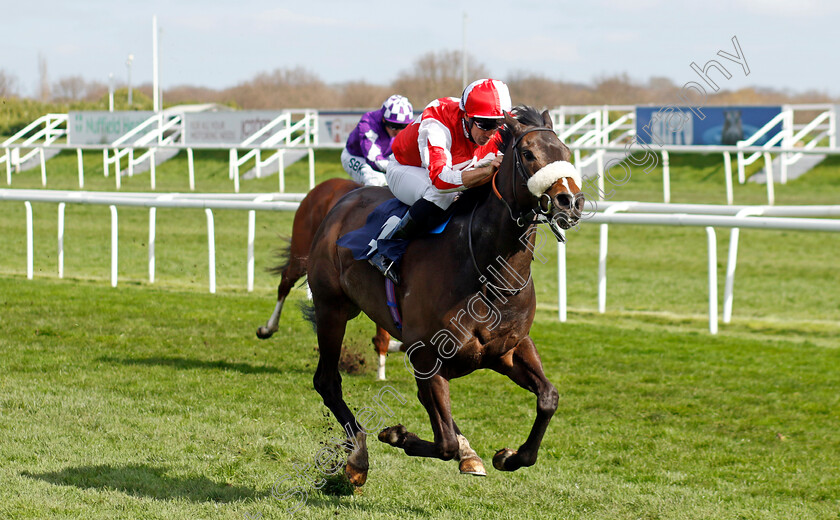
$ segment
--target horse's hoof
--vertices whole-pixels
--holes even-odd
[[[486,470],[480,457],[471,457],[466,459],[461,460],[459,465],[460,473],[478,476],[486,476]]]
[[[257,329],[256,334],[259,339],[267,339],[271,337],[273,335],[274,331],[272,331],[266,327],[262,326]]]
[[[350,482],[356,487],[360,487],[364,485],[366,481],[368,468],[360,469],[362,468],[357,468],[349,463],[345,467],[345,473]]]
[[[399,424],[394,426],[384,429],[378,434],[378,438],[380,441],[399,448],[400,443],[404,441],[405,436],[407,432],[406,428],[403,425]]]
[[[493,458],[493,464],[494,468],[500,471],[513,471],[513,469],[509,469],[505,468],[505,462],[511,457],[518,453],[514,450],[505,448],[507,449],[502,449],[496,452]]]

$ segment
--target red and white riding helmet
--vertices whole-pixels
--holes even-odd
[[[480,79],[468,85],[461,96],[460,107],[469,118],[504,118],[504,111],[510,111],[512,106],[510,95],[507,85],[499,80],[487,79]]]

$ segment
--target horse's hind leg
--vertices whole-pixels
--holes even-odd
[[[285,300],[289,293],[293,285],[299,277],[293,279],[284,274],[278,287],[278,296],[275,308],[265,325],[258,328],[256,334],[258,338],[263,339],[270,338],[279,328],[279,320]]]
[[[493,458],[493,464],[496,469],[506,471],[513,471],[524,466],[531,466],[536,462],[538,450],[547,427],[558,405],[559,396],[557,390],[545,377],[539,355],[531,338],[526,336],[516,347],[507,353],[493,369],[507,376],[517,384],[537,395],[537,416],[527,439],[517,450],[507,449],[498,450]]]
[[[285,300],[296,282],[306,274],[306,261],[312,238],[311,233],[306,229],[294,231],[288,248],[285,254],[288,258],[286,264],[276,269],[281,269],[281,279],[278,289],[277,303],[273,312],[265,325],[258,328],[256,334],[259,339],[266,339],[272,336],[279,328],[279,320]]]
[[[372,340],[374,348],[378,355],[379,362],[378,373],[378,380],[382,381],[386,380],[385,371],[385,362],[387,354],[389,350],[390,338],[391,340],[390,334],[381,327],[377,325],[376,328],[376,333]]]
[[[368,468],[368,457],[365,433],[359,426],[353,414],[343,399],[341,384],[342,379],[338,367],[347,321],[353,317],[354,313],[348,309],[349,305],[342,305],[331,298],[328,305],[316,296],[315,301],[315,320],[320,356],[313,382],[316,390],[322,397],[324,403],[331,411],[345,431],[352,447],[348,456],[345,472],[352,484],[362,486],[366,480]]]

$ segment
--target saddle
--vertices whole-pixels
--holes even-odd
[[[378,252],[394,263],[398,265],[408,245],[409,241],[402,239],[384,239],[399,222],[408,210],[409,206],[394,198],[381,203],[369,214],[363,227],[348,233],[338,239],[337,245],[349,249],[356,260],[367,260]],[[429,234],[439,234],[443,232],[451,219],[451,215],[446,221],[429,232]]]

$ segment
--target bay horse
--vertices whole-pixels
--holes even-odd
[[[315,233],[329,211],[343,196],[363,185],[349,179],[341,178],[331,178],[317,185],[302,199],[294,217],[292,232],[288,247],[281,254],[285,261],[280,265],[271,269],[272,273],[282,276],[277,291],[277,301],[273,312],[265,324],[257,329],[256,334],[259,339],[269,339],[279,328],[279,321],[285,300],[296,282],[306,274],[309,252]],[[378,380],[385,380],[385,359],[387,355],[391,338],[389,333],[377,325],[375,335],[371,340],[379,357]]]
[[[355,486],[364,485],[369,471],[365,424],[359,422],[343,399],[338,363],[347,321],[362,312],[407,346],[405,365],[413,370],[420,401],[429,414],[434,440],[423,440],[400,424],[379,431],[378,439],[413,456],[458,460],[461,473],[485,475],[484,465],[451,416],[449,381],[483,368],[497,371],[537,395],[537,415],[527,440],[517,449],[501,449],[492,457],[495,469],[509,471],[534,464],[544,434],[558,403],[558,392],[545,376],[536,346],[528,334],[536,312],[535,292],[530,271],[535,245],[536,221],[548,218],[565,230],[578,223],[584,203],[580,177],[570,162],[570,150],[555,134],[548,111],[541,113],[529,107],[518,107],[506,114],[499,147],[505,157],[491,182],[464,192],[453,205],[453,216],[443,234],[418,238],[409,243],[401,264],[402,283],[395,289],[403,320],[402,330],[395,326],[385,300],[385,278],[366,261],[356,261],[349,250],[336,245],[337,238],[364,225],[368,213],[393,195],[386,188],[366,187],[352,191],[335,204],[315,234],[309,257],[308,281],[312,294],[312,318],[315,325],[320,354],[313,385],[346,433],[350,442],[344,473]]]

